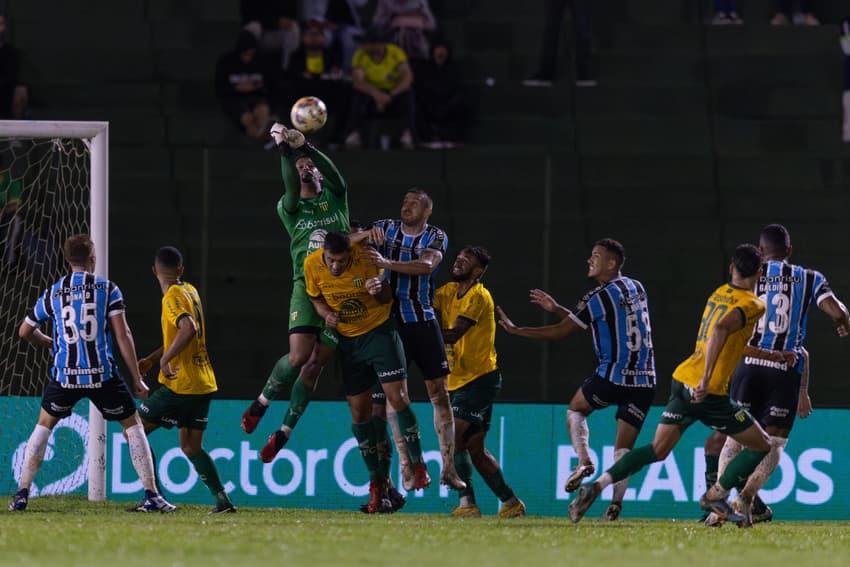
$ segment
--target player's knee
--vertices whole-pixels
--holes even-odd
[[[309,360],[310,352],[292,351],[288,355],[290,366],[293,368],[299,368],[306,364]]]

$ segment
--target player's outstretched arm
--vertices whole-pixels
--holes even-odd
[[[846,337],[850,332],[850,316],[846,306],[835,297],[830,295],[818,304],[818,307],[832,319],[836,325],[836,332],[841,337]]]
[[[515,325],[506,314],[498,305],[495,310],[499,318],[499,324],[510,334],[521,336],[534,339],[558,339],[566,337],[580,327],[571,318],[567,317],[555,324],[536,327],[520,327]]]
[[[143,379],[142,375],[139,371],[139,364],[137,358],[134,340],[132,333],[124,312],[123,311],[114,314],[109,318],[110,324],[124,362],[132,376],[132,388],[135,395],[140,399],[146,399],[149,390]]]
[[[428,249],[423,252],[420,258],[408,261],[393,260],[385,257],[379,252],[371,248],[365,248],[361,255],[375,266],[400,273],[412,275],[430,275],[439,265],[443,257],[442,252],[435,249]]]
[[[568,309],[557,303],[553,297],[542,290],[536,288],[529,291],[530,302],[538,305],[546,311],[548,312],[555,313],[562,319],[568,317],[570,313]]]
[[[161,346],[145,357],[139,359],[139,365],[138,363],[139,370],[142,375],[146,375],[150,371],[153,366],[154,362],[158,362],[162,356],[163,347]]]

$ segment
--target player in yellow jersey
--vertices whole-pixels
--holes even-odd
[[[370,497],[366,512],[390,511],[391,505],[387,500],[388,481],[377,444],[378,435],[372,416],[371,394],[374,385],[380,382],[388,401],[396,411],[410,460],[413,465],[416,489],[428,487],[430,480],[423,459],[417,420],[409,405],[406,364],[401,341],[389,317],[392,300],[392,293],[380,270],[365,256],[362,244],[352,244],[347,234],[336,231],[327,233],[322,249],[309,254],[304,261],[304,271],[306,292],[318,314],[328,328],[335,329],[339,336],[337,352],[342,366],[343,382],[352,417],[352,429],[370,476]]]
[[[237,510],[228,497],[222,484],[214,461],[202,447],[203,433],[207,426],[210,402],[217,385],[205,344],[206,330],[201,300],[195,287],[181,279],[184,271],[182,254],[175,247],[165,246],[156,252],[153,270],[163,294],[161,320],[164,345],[138,362],[143,375],[150,369],[154,361],[158,360],[160,367],[158,379],[161,385],[138,409],[147,435],[160,426],[170,429],[176,425],[179,430],[180,447],[217,501],[210,513],[231,513]]]
[[[441,287],[435,292],[434,306],[437,311],[449,361],[448,386],[455,423],[455,441],[454,464],[460,478],[467,484],[460,492],[460,504],[451,512],[454,517],[477,517],[482,514],[476,503],[472,483],[473,465],[502,503],[498,516],[504,518],[525,516],[525,506],[506,483],[498,463],[485,447],[485,437],[490,427],[493,402],[501,388],[501,374],[498,368],[495,347],[495,329],[494,302],[489,292],[479,281],[489,264],[490,256],[486,249],[476,246],[466,246],[459,253],[451,269],[452,282]]]
[[[707,301],[698,333],[694,353],[677,367],[673,374],[671,394],[652,443],[630,451],[596,481],[582,486],[569,508],[571,521],[578,522],[604,488],[640,470],[651,463],[664,460],[670,453],[688,426],[698,420],[712,428],[724,432],[746,447],[728,466],[717,482],[706,491],[699,502],[702,507],[726,520],[737,522],[739,526],[752,525],[749,510],[734,511],[726,500],[729,492],[739,479],[748,477],[771,448],[767,434],[746,410],[732,403],[728,394],[730,379],[756,324],[765,310],[765,304],[752,292],[761,272],[762,255],[755,246],[744,244],[736,248],[730,267],[731,282],[716,289]],[[786,353],[777,350],[773,356],[785,358]]]

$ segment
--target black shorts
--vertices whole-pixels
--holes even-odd
[[[801,377],[793,367],[785,364],[745,356],[738,364],[733,374],[730,387],[730,398],[748,410],[753,417],[763,426],[771,426],[783,429],[791,429],[795,420],[799,398],[799,392]]]
[[[502,378],[499,370],[497,369],[475,379],[459,388],[450,392],[451,404],[454,417],[468,422],[470,426],[467,436],[481,431],[486,432],[490,430],[494,401],[501,389]]]
[[[386,397],[385,393],[381,384],[377,383],[374,387],[371,397],[372,404],[381,405],[385,406],[387,404]]]
[[[415,362],[425,379],[429,380],[446,377],[449,373],[449,369],[446,351],[439,325],[436,320],[407,323],[397,320],[398,331],[402,341],[408,363]]]
[[[639,387],[618,385],[598,376],[594,375],[586,379],[580,388],[588,403],[596,410],[605,408],[613,404],[619,406],[615,417],[640,429],[645,421],[647,413],[654,399],[655,387]]]
[[[123,379],[116,376],[103,382],[99,383],[100,387],[83,387],[63,388],[61,384],[54,380],[50,380],[45,389],[41,407],[51,416],[62,419],[71,415],[73,406],[84,397],[92,401],[107,421],[118,421],[123,420],[135,414],[136,408],[133,398]]]

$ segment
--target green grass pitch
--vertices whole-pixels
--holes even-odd
[[[187,566],[344,565],[419,567],[425,565],[473,567],[541,565],[641,565],[693,567],[699,565],[816,565],[820,567],[846,565],[850,556],[850,522],[773,522],[745,530],[728,525],[719,529],[706,529],[696,521],[623,520],[608,525],[589,518],[575,526],[565,518],[531,517],[500,521],[494,517],[455,519],[433,514],[404,514],[367,516],[361,513],[282,509],[241,508],[237,514],[207,516],[207,506],[183,506],[174,514],[133,514],[124,512],[125,503],[91,503],[79,497],[46,497],[33,500],[25,513],[0,512],[0,565]]]

